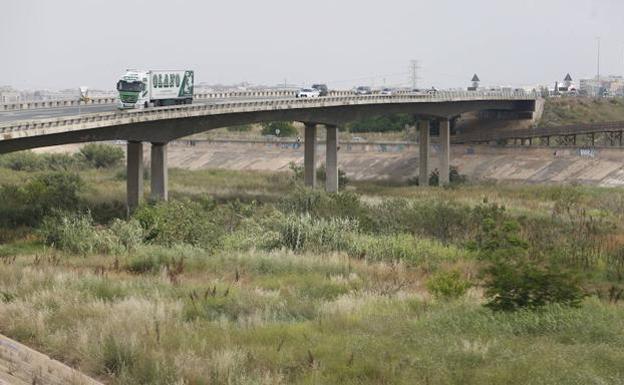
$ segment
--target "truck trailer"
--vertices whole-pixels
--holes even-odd
[[[193,96],[194,74],[194,70],[147,70],[143,71],[130,69],[122,76],[117,83],[117,89],[119,93],[119,101],[118,105],[119,109],[141,108],[192,103]]]

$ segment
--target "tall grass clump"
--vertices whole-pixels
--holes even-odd
[[[445,261],[450,262],[455,261],[462,257],[469,255],[457,247],[450,245],[445,245],[436,240],[417,238],[410,234],[380,235],[360,234],[353,237],[348,249],[349,256],[374,262],[396,262],[401,261],[413,265],[419,265],[423,264],[430,267],[434,267],[438,264]]]
[[[47,245],[75,254],[85,255],[94,253],[117,254],[133,251],[142,243],[143,231],[137,220],[126,221],[115,219],[109,228],[94,225],[92,216],[88,213],[75,213],[57,212],[44,219],[39,229],[39,233]]]
[[[280,241],[280,245],[294,251],[339,251],[346,250],[350,244],[352,235],[358,233],[359,223],[355,220],[346,218],[316,219],[308,214],[292,215],[285,218],[279,230]]]

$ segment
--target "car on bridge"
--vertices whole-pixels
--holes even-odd
[[[379,94],[382,95],[393,95],[397,92],[393,89],[391,88],[384,88],[380,90]]]
[[[327,85],[323,84],[313,84],[311,88],[319,91],[319,96],[323,97],[324,96],[328,96],[329,92]]]
[[[318,89],[312,88],[303,88],[296,92],[296,98],[317,98],[320,96],[320,92]]]
[[[371,87],[365,86],[358,86],[355,91],[355,94],[358,95],[369,95],[373,93]]]

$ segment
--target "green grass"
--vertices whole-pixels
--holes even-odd
[[[6,240],[0,249],[0,332],[64,361],[107,384],[498,384],[620,384],[624,374],[624,307],[621,300],[609,299],[608,290],[624,286],[624,213],[621,190],[607,188],[476,184],[444,189],[357,183],[348,187],[351,193],[338,196],[316,195],[298,191],[287,173],[277,174],[248,172],[171,170],[171,196],[200,202],[196,209],[225,229],[214,249],[175,243],[170,248],[145,240],[130,251],[122,249],[105,254],[72,255],[45,245],[33,229],[0,229]],[[474,214],[494,203],[505,206],[505,218],[517,220],[531,256],[556,256],[562,265],[583,271],[587,296],[578,309],[551,304],[538,311],[494,312],[486,308],[480,272],[483,262],[469,244],[480,230]],[[88,188],[80,194],[88,207],[99,208],[123,199],[124,183],[113,170],[80,171]],[[443,284],[452,286],[456,274],[471,287],[451,296],[437,296],[430,292],[431,280],[446,277]],[[22,184],[37,173],[0,170],[9,183]],[[307,241],[293,248],[292,237],[305,236]],[[104,224],[95,224],[93,229],[105,233]]]
[[[624,100],[620,98],[607,99],[575,98],[550,98],[545,100],[544,113],[539,124],[542,126],[553,126],[594,123],[624,120]]]

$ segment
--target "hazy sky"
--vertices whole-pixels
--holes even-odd
[[[197,82],[230,83],[245,81],[260,84],[325,82],[332,88],[347,88],[357,84],[382,85],[409,85],[408,67],[411,59],[419,59],[419,86],[465,87],[475,71],[487,85],[527,85],[553,82],[570,72],[575,79],[596,74],[596,37],[601,36],[601,73],[624,73],[624,0],[376,0],[226,0],[177,0],[0,0],[0,83],[22,88],[61,88],[87,85],[93,88],[112,88],[126,68],[165,69],[195,69]]]

